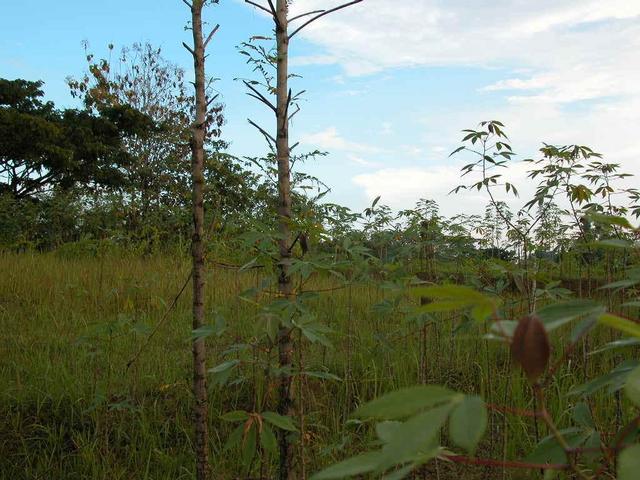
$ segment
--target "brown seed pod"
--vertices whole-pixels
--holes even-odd
[[[511,346],[511,353],[515,361],[518,362],[523,369],[530,383],[534,383],[544,372],[547,366],[550,355],[550,345],[547,333],[542,323],[538,317],[534,315],[529,315],[520,319],[513,335]]]

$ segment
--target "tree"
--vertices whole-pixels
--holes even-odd
[[[268,7],[250,0],[244,1],[269,14],[274,21],[276,42],[276,88],[267,88],[267,95],[275,94],[275,104],[249,82],[244,83],[250,91],[250,95],[262,102],[274,113],[276,121],[276,133],[275,138],[262,128],[257,127],[266,139],[275,145],[278,177],[278,201],[279,245],[278,278],[279,292],[283,298],[291,300],[294,296],[290,274],[292,243],[290,226],[292,214],[291,165],[291,148],[289,142],[289,123],[296,111],[290,108],[299,94],[294,96],[289,86],[289,44],[291,39],[309,24],[326,15],[362,1],[358,0],[352,1],[327,10],[311,11],[289,18],[289,0],[277,0],[275,5],[268,0]],[[292,368],[294,349],[291,326],[284,324],[279,327],[278,336],[279,363],[282,373],[280,377],[278,414],[286,416],[294,416],[294,403],[292,393]],[[281,430],[279,436],[280,460],[279,479],[295,478],[295,471],[291,468],[293,453],[293,449],[287,431]],[[309,18],[290,33],[289,26],[293,21]]]
[[[205,154],[205,140],[211,132],[208,128],[210,120],[208,109],[216,97],[207,100],[205,65],[205,49],[220,25],[216,25],[205,40],[203,36],[202,11],[206,0],[194,0],[191,4],[184,0],[191,10],[191,28],[193,36],[193,47],[183,44],[193,57],[195,76],[195,117],[191,126],[192,178],[192,195],[193,233],[191,246],[193,267],[192,266],[193,294],[192,308],[193,318],[193,330],[197,331],[205,325],[205,288],[204,229],[204,200],[205,180],[204,176]],[[206,351],[204,338],[200,336],[194,339],[192,344],[193,360],[193,391],[195,399],[194,418],[195,427],[196,475],[197,480],[206,480],[209,475],[208,446],[208,407],[206,381]]]
[[[80,79],[68,78],[68,83],[74,96],[82,98],[87,108],[96,111],[120,105],[129,105],[149,115],[160,127],[153,135],[127,143],[126,147],[133,159],[123,172],[129,181],[123,202],[128,218],[127,227],[131,232],[144,233],[147,229],[155,231],[159,228],[170,233],[174,232],[176,223],[187,227],[188,216],[183,215],[191,200],[191,176],[188,158],[190,154],[190,126],[195,107],[189,93],[184,70],[163,57],[161,49],[150,44],[136,44],[122,49],[116,59],[111,58],[114,47],[110,44],[108,58],[96,59],[93,53],[86,53],[88,69]],[[221,104],[211,102],[207,112],[208,134],[203,142],[206,152],[203,169],[206,182],[210,187],[204,193],[210,212],[223,220],[241,213],[246,213],[251,207],[254,195],[251,186],[255,176],[239,162],[223,152],[227,144],[220,136],[220,129],[224,121]]]
[[[126,139],[144,137],[153,127],[152,120],[129,106],[117,106],[106,108],[98,114],[76,109],[57,110],[52,102],[43,102],[42,82],[0,79],[0,193],[7,193],[16,199],[34,198],[57,187],[67,190],[79,184],[89,189],[106,188],[122,188],[126,181],[121,170],[131,159],[124,147]]]

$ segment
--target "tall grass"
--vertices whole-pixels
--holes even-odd
[[[162,256],[140,257],[117,255],[78,258],[53,254],[0,254],[0,385],[0,478],[51,479],[192,479],[191,412],[190,296],[188,290],[130,369],[126,368],[183,283],[190,270],[188,258]],[[351,408],[386,391],[419,382],[420,329],[398,314],[381,313],[372,307],[384,298],[385,292],[373,284],[322,293],[313,306],[320,319],[332,328],[333,348],[305,343],[302,360],[307,371],[326,369],[342,378],[342,382],[308,377],[296,384],[303,401],[306,427],[305,458],[309,472],[354,452],[371,438],[366,426],[345,422]],[[532,408],[526,381],[513,369],[505,346],[482,339],[480,326],[461,327],[460,317],[439,320],[427,326],[427,382],[446,385],[459,391],[481,393],[488,402],[519,408]],[[228,478],[273,478],[275,459],[256,461],[250,473],[243,475],[238,454],[223,448],[232,426],[218,418],[226,411],[251,408],[256,388],[265,393],[269,403],[273,386],[259,370],[248,365],[242,368],[244,379],[221,388],[210,384],[211,456]],[[256,285],[258,273],[213,269],[208,272],[207,303],[212,323],[215,306],[225,318],[229,328],[220,338],[210,337],[208,366],[219,364],[222,352],[232,343],[251,343],[259,328],[255,305],[238,298],[239,292]],[[484,456],[515,458],[523,455],[535,445],[534,423],[519,417],[492,414],[488,433],[479,452]],[[576,399],[565,394],[574,385],[595,374],[607,372],[613,364],[612,354],[600,354],[595,362],[578,354],[557,376],[549,406],[561,425],[571,422],[566,413]],[[538,472],[489,471],[439,462],[430,467],[427,478],[537,478]],[[597,396],[592,405],[597,422],[605,425],[612,420],[610,405]],[[271,353],[258,350],[254,354],[266,358]],[[558,343],[555,355],[563,349]]]

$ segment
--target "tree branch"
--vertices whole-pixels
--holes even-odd
[[[297,15],[288,20],[288,23],[290,23],[298,19],[311,15],[325,12],[325,10],[316,10],[312,11]]]
[[[250,119],[247,119],[249,123],[257,129],[258,129],[261,134],[271,143],[276,144],[276,141],[274,137],[261,127]]]
[[[257,3],[250,0],[245,0],[246,3],[253,5],[253,6],[258,8],[273,16],[276,14],[265,7]]]
[[[195,56],[195,51],[189,46],[184,42],[182,42],[182,45],[190,52],[192,56]]]
[[[189,9],[192,9],[193,7],[193,5],[186,0],[182,0],[183,3],[189,7]]]
[[[353,1],[343,4],[328,10],[326,10],[313,17],[299,27],[291,33],[288,37],[289,40],[295,36],[300,31],[311,23],[326,15],[358,3],[362,2],[364,0],[353,0]]]
[[[254,91],[254,95],[250,94],[247,94],[259,100],[269,107],[274,113],[277,113],[277,108],[265,97],[255,88],[248,82],[244,80],[243,81],[243,82],[247,88],[249,88],[253,93]]]
[[[220,26],[218,23],[214,28],[209,34],[207,38],[204,43],[204,47],[205,49],[212,38],[218,30]]]

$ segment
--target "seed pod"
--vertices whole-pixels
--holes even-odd
[[[550,345],[547,333],[542,323],[538,317],[534,315],[529,315],[520,319],[513,335],[511,346],[511,352],[514,359],[523,369],[530,383],[534,383],[544,372],[547,366],[550,355]]]

